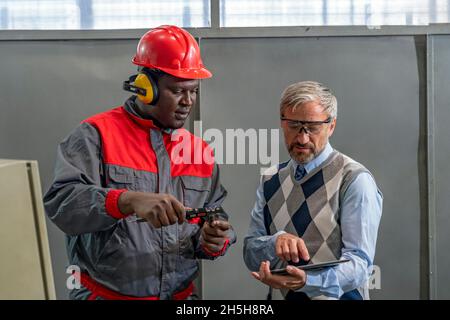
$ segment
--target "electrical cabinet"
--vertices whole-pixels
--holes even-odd
[[[55,293],[47,233],[37,161],[13,160],[0,160],[0,296],[1,300],[20,299],[55,299]]]

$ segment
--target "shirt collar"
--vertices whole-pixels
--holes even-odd
[[[175,130],[168,128],[161,128],[156,125],[153,120],[143,118],[136,112],[135,107],[136,109],[135,104],[137,104],[136,97],[137,96],[133,96],[128,99],[127,100],[124,105],[124,109],[129,117],[135,122],[141,126],[142,126],[148,129],[158,129],[165,133],[170,134],[175,133],[176,130]]]
[[[303,166],[307,173],[309,173],[310,172],[319,166],[329,157],[333,150],[333,149],[328,141],[325,147],[319,155],[309,162],[305,164],[302,164],[298,163],[293,159],[292,158],[295,168],[293,169],[297,170],[297,166]]]

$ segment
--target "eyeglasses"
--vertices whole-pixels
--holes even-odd
[[[322,125],[330,123],[332,121],[332,117],[328,117],[326,120],[322,121],[305,121],[290,119],[284,117],[280,117],[280,121],[285,121],[289,130],[294,131],[299,134],[302,130],[304,130],[306,134],[311,135],[309,134],[315,135],[320,133],[322,129]]]

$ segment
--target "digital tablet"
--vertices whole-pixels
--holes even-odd
[[[314,264],[301,265],[297,266],[293,265],[293,266],[302,270],[312,270],[323,269],[321,268],[336,266],[336,265],[350,261],[351,260],[345,259],[343,260],[338,260],[330,261]],[[286,270],[286,268],[280,268],[282,269],[277,269],[271,270],[272,275],[273,274],[283,275],[287,275],[289,274]]]

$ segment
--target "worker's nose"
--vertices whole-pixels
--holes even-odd
[[[193,95],[189,92],[185,92],[187,93],[184,93],[180,102],[182,105],[187,106],[192,106],[194,101]]]

